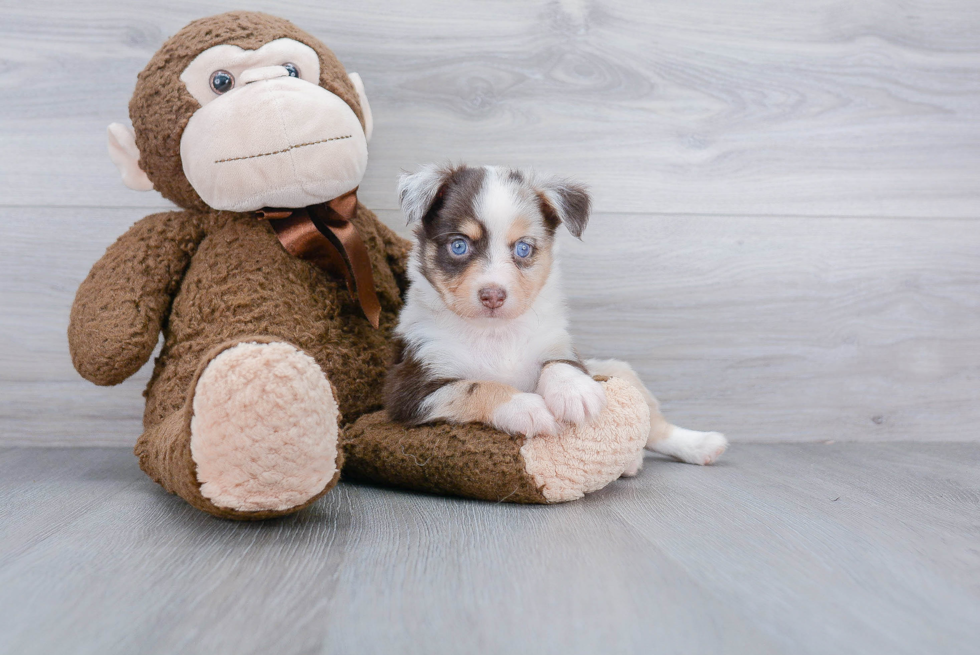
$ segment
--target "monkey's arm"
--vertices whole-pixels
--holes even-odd
[[[174,294],[196,248],[205,235],[202,228],[189,212],[176,211],[151,215],[137,222],[113,244],[93,267],[78,289],[71,312],[68,333],[70,351],[75,368],[86,379],[103,386],[118,384],[136,372],[150,357],[155,347]]]

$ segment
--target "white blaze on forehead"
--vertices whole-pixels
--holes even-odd
[[[486,166],[486,174],[483,185],[473,203],[476,217],[487,229],[490,245],[491,256],[493,260],[510,262],[513,236],[512,226],[519,219],[525,219],[534,232],[540,222],[540,213],[528,198],[533,196],[533,189],[510,178],[509,170]]]
[[[246,50],[234,45],[224,44],[212,47],[199,54],[182,73],[179,78],[194,98],[203,106],[219,96],[210,88],[210,78],[215,71],[222,70],[229,72],[235,79],[235,88],[239,88],[241,75],[247,70],[270,66],[280,66],[285,63],[293,63],[298,69],[300,79],[319,85],[320,67],[319,57],[313,48],[292,39],[280,38],[269,42],[256,50]]]
[[[476,217],[485,227],[488,244],[487,259],[479,285],[495,283],[508,288],[513,272],[513,268],[507,236],[511,226],[519,215],[521,208],[521,204],[513,186],[502,179],[499,170],[488,166],[484,182],[473,204]]]
[[[522,302],[518,292],[522,275],[515,262],[513,250],[517,240],[526,237],[542,246],[546,230],[540,210],[536,202],[535,190],[527,176],[512,176],[511,170],[494,167],[485,167],[486,174],[482,185],[473,201],[475,217],[485,227],[487,235],[486,261],[475,273],[474,288],[478,289],[490,285],[502,286],[512,298],[508,302]]]
[[[523,208],[523,204],[517,195],[515,186],[503,178],[499,169],[487,167],[483,185],[474,203],[474,208],[478,218],[486,227],[492,239],[495,237],[502,238],[508,233],[510,226],[519,215]]]

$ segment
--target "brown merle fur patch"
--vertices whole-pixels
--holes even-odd
[[[411,348],[408,348],[402,339],[394,338],[392,364],[388,370],[384,386],[384,404],[389,418],[393,421],[417,425],[425,420],[422,410],[423,401],[432,393],[445,385],[455,383],[455,378],[433,378]]]
[[[558,180],[550,182],[542,189],[537,190],[537,195],[546,224],[554,231],[560,223],[564,223],[569,232],[579,239],[586,228],[591,210],[591,199],[585,187],[572,183]]]
[[[482,186],[486,173],[484,169],[459,167],[449,171],[433,203],[424,216],[415,232],[420,248],[421,271],[428,281],[438,290],[445,301],[453,279],[462,275],[472,264],[478,253],[486,250],[487,242],[485,231],[475,219],[474,201]],[[470,249],[465,257],[455,257],[449,250],[449,244],[455,236],[462,234],[470,239]]]
[[[394,344],[394,361],[387,374],[384,391],[385,407],[390,420],[413,425],[426,422],[429,412],[423,409],[427,398],[436,391],[448,387],[450,391],[441,407],[435,408],[438,417],[457,423],[478,422],[489,423],[496,408],[510,400],[519,391],[510,385],[488,381],[466,381],[449,378],[432,377],[411,348],[407,347],[402,339],[396,338]]]

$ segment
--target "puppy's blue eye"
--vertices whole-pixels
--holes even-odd
[[[527,258],[531,253],[533,249],[531,245],[524,241],[520,241],[515,244],[514,251],[517,257],[522,258]]]
[[[299,71],[296,65],[292,63],[287,62],[282,65],[287,71],[289,76],[295,78],[299,78]]]
[[[450,249],[452,253],[457,256],[461,256],[465,254],[468,250],[468,246],[466,240],[461,238],[458,238],[453,240],[450,244]]]

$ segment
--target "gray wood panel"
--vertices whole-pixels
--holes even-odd
[[[832,219],[658,216],[597,213],[581,242],[566,237],[562,242],[563,271],[577,343],[584,355],[622,358],[632,363],[663,403],[668,418],[683,426],[723,430],[735,441],[891,440],[980,441],[977,379],[980,375],[980,293],[980,228],[968,220]],[[58,445],[132,444],[139,433],[147,368],[118,388],[97,388],[79,377],[70,364],[65,333],[74,290],[105,247],[148,209],[47,209],[26,222],[16,220],[20,210],[0,209],[0,220],[9,233],[0,250],[0,324],[0,427],[0,443]],[[404,231],[398,212],[381,213],[387,223]]]
[[[755,441],[870,440],[980,440],[980,329],[980,224],[965,220],[821,219],[615,215],[596,215],[582,242],[569,239],[563,260],[574,332],[584,353],[629,360],[661,401],[669,420],[685,427],[722,430],[735,440]]]
[[[586,353],[631,360],[678,424],[726,431],[735,441],[882,440],[980,440],[980,341],[979,336],[980,185],[980,6],[970,0],[933,0],[736,4],[713,0],[684,2],[452,2],[448,0],[298,4],[279,0],[251,5],[293,20],[324,40],[365,80],[378,125],[361,197],[396,227],[394,182],[398,172],[425,161],[450,159],[528,165],[578,178],[593,186],[598,213],[584,243],[568,242],[566,276],[576,336]],[[240,6],[233,2],[0,2],[0,444],[130,445],[139,432],[146,369],[119,387],[101,390],[79,379],[70,366],[64,334],[73,290],[105,247],[134,220],[168,204],[155,194],[125,190],[105,152],[105,125],[124,118],[136,75],[164,39],[194,18]]]
[[[707,0],[684,2],[525,2],[521,0],[469,3],[440,0],[393,3],[381,0],[352,3],[335,0],[304,5],[280,1],[250,4],[289,18],[325,40],[365,81],[377,121],[372,165],[361,190],[370,207],[395,208],[393,180],[399,171],[430,160],[463,159],[474,162],[531,165],[582,178],[593,185],[600,210],[677,213],[976,217],[980,208],[980,75],[980,7],[972,0],[884,0],[742,3]],[[239,2],[149,2],[78,3],[58,0],[46,3],[6,2],[0,24],[0,144],[0,198],[5,205],[130,206],[163,201],[123,189],[105,154],[105,126],[125,117],[136,74],[164,39],[194,18],[241,6]]]
[[[523,507],[427,496],[343,483],[310,509],[283,520],[251,524],[215,520],[164,493],[140,472],[131,453],[121,449],[0,449],[0,652],[7,653],[408,653],[849,653],[973,653],[980,638],[980,512],[980,448],[975,444],[837,444],[734,445],[723,464],[703,469],[649,457],[641,476],[561,507]]]

